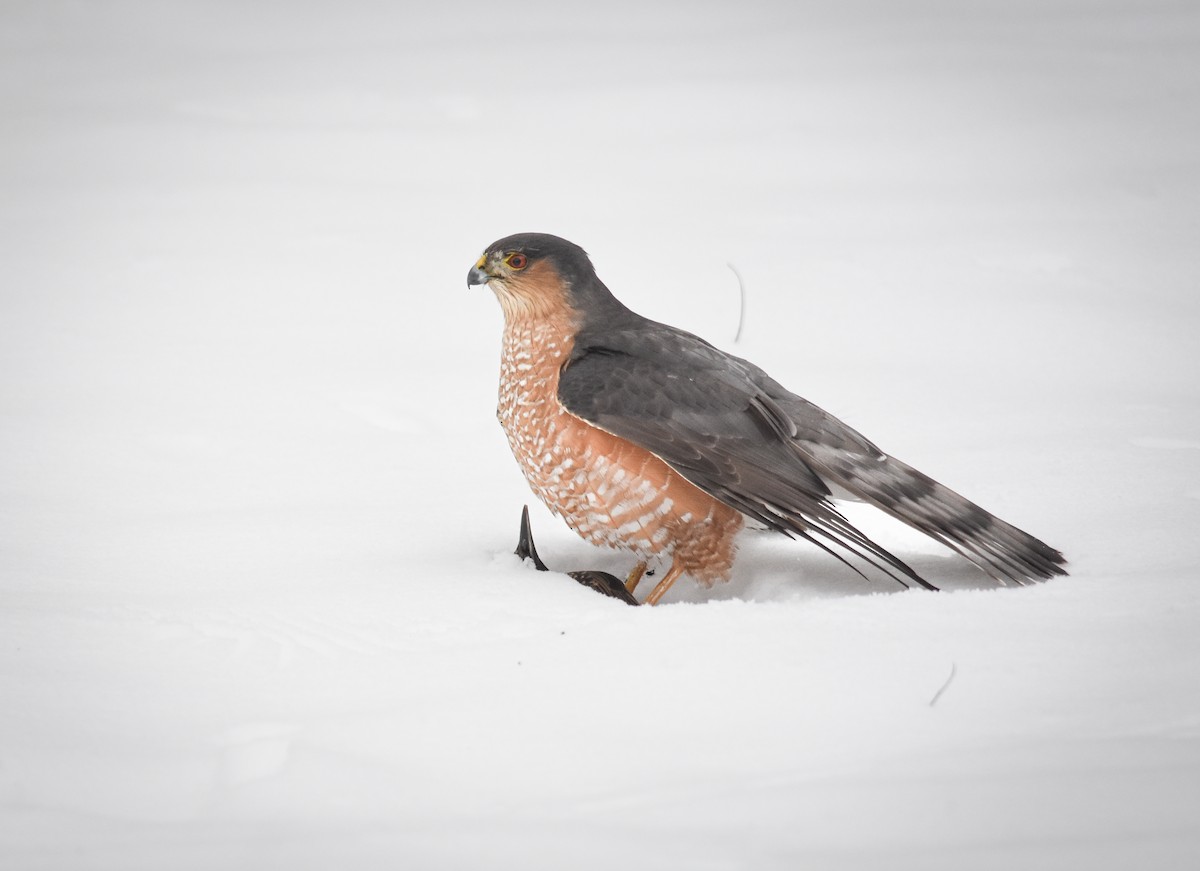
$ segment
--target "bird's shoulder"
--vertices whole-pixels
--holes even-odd
[[[681,405],[698,405],[718,410],[728,406],[744,407],[745,402],[761,390],[763,379],[770,380],[766,374],[749,362],[723,351],[705,340],[684,330],[634,315],[600,327],[584,328],[577,334],[571,354],[564,364],[559,387],[560,399],[569,407],[599,411],[615,402],[640,399],[653,405],[655,398],[677,409]]]
[[[611,428],[629,420],[637,420],[639,431],[652,419],[699,433],[748,435],[752,430],[799,447],[809,443],[865,455],[882,455],[878,448],[854,429],[815,404],[790,391],[754,363],[724,351],[690,332],[631,313],[626,317],[594,327],[581,329],[561,372],[558,388],[559,401],[573,414]]]

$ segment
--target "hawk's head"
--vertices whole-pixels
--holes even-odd
[[[469,271],[467,281],[468,287],[487,283],[499,299],[507,320],[560,313],[585,315],[598,304],[615,300],[597,277],[587,253],[578,245],[549,234],[526,233],[509,236],[492,243]]]

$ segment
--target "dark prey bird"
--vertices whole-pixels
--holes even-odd
[[[629,605],[636,606],[640,604],[620,579],[606,572],[591,570],[565,572],[575,581],[603,595],[618,599]],[[538,571],[549,572],[549,568],[540,558],[533,540],[527,505],[523,506],[520,523],[518,545],[514,553],[523,560],[529,559]]]
[[[683,573],[706,585],[729,577],[735,555],[735,538],[747,521],[811,542],[844,562],[852,555],[892,575],[933,590],[914,570],[853,526],[831,502],[835,493],[866,501],[955,550],[998,581],[1023,583],[1065,574],[1062,554],[884,452],[846,424],[780,385],[755,365],[720,350],[694,335],[640,316],[620,303],[600,280],[583,248],[547,234],[518,234],[492,243],[468,273],[468,285],[489,284],[500,302],[505,318],[497,414],[514,454],[534,493],[586,541],[633,552],[639,560],[626,582],[631,593],[653,559],[668,558],[671,565],[646,601],[654,605]]]

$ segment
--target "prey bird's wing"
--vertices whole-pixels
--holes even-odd
[[[618,328],[599,331],[581,330],[560,376],[558,398],[571,414],[653,453],[702,490],[774,530],[809,540],[846,562],[828,546],[833,544],[873,564],[904,584],[899,575],[930,588],[911,568],[855,528],[830,502],[830,489],[801,449],[805,442],[818,441],[833,450],[879,455],[878,449],[840,421],[783,389],[752,364],[721,351],[689,333],[641,319]]]

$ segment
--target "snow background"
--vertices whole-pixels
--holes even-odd
[[[1200,14],[1194,4],[1165,2],[766,3],[441,4],[6,0],[0,13],[0,857],[4,869],[375,868],[1183,868],[1200,861],[1200,293]],[[637,311],[688,328],[756,362],[893,453],[1065,551],[1073,575],[1035,588],[999,589],[913,532],[866,511],[851,517],[948,591],[934,595],[863,581],[810,546],[752,537],[731,583],[708,592],[684,580],[658,609],[627,607],[513,558],[520,506],[531,499],[493,417],[501,317],[491,293],[464,288],[465,271],[492,239],[526,229],[554,232],[586,246],[605,281]],[[539,550],[551,567],[626,570],[628,559],[590,549],[538,506],[531,506]],[[744,275],[749,310],[736,346],[738,291],[729,262]]]

